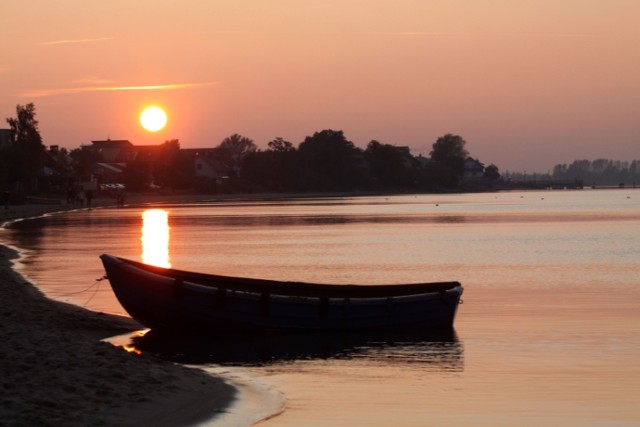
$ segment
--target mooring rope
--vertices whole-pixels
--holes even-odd
[[[97,284],[92,295],[91,296],[83,305],[83,307],[86,307],[96,295],[100,287],[101,282],[103,278],[99,278],[101,279],[96,279],[96,282],[93,286]]]
[[[90,291],[93,287],[93,293],[89,298],[81,307],[86,307],[91,301],[95,296],[99,290],[101,282],[108,277],[105,275],[101,277],[96,279],[95,278],[95,282],[86,288],[82,290],[63,294],[55,295],[56,298],[61,298],[84,293]]]

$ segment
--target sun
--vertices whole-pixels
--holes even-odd
[[[164,110],[157,106],[149,106],[143,110],[140,116],[140,122],[143,127],[147,130],[151,132],[156,132],[164,128],[167,122],[167,116]]]

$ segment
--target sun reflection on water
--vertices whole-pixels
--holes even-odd
[[[142,213],[143,222],[141,239],[142,245],[142,263],[168,268],[171,267],[169,255],[169,236],[168,211],[160,209],[149,209]]]

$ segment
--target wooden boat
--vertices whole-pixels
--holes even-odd
[[[157,267],[110,255],[104,254],[100,256],[115,295],[125,310],[136,320],[147,327],[158,330],[201,330],[215,332],[244,331],[309,331],[360,330],[384,328],[409,328],[452,327],[463,289],[459,282],[449,282],[385,285],[330,285],[221,276]]]

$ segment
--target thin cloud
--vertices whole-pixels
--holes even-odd
[[[102,91],[135,91],[158,90],[168,90],[185,89],[197,87],[202,86],[208,86],[214,83],[188,83],[186,84],[180,84],[158,85],[132,86],[122,86],[104,87],[96,89]]]
[[[435,37],[446,36],[465,35],[465,33],[451,32],[434,32],[412,31],[376,31],[374,32],[364,32],[361,34],[374,35],[399,36],[428,36]]]
[[[389,36],[422,37],[448,37],[452,36],[475,37],[526,37],[549,38],[586,38],[593,37],[593,35],[584,33],[482,33],[460,32],[436,32],[414,31],[377,31],[375,32],[363,32],[362,34],[370,35]]]
[[[528,33],[524,36],[534,37],[547,38],[589,38],[594,36],[592,34],[580,33]]]
[[[75,94],[95,92],[128,91],[145,91],[168,90],[190,89],[211,86],[223,83],[220,81],[218,82],[184,83],[160,85],[121,86],[90,86],[63,88],[35,90],[30,92],[22,93],[22,97],[36,98],[70,94]]]
[[[116,38],[112,37],[99,37],[101,38],[96,38],[74,39],[66,39],[60,40],[48,41],[41,43],[42,45],[49,46],[68,44],[90,43],[106,41],[113,40]]]

